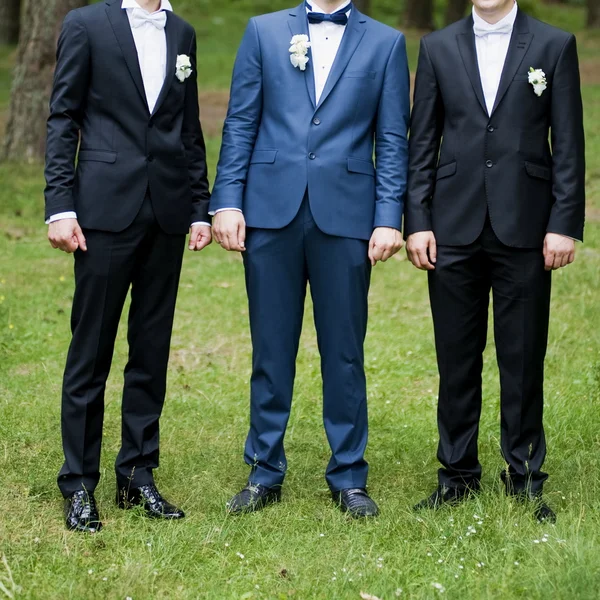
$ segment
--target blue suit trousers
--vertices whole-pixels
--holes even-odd
[[[316,225],[306,196],[298,214],[288,226],[282,229],[248,229],[244,259],[253,347],[253,369],[251,383],[251,424],[245,450],[245,459],[252,469],[249,481],[271,487],[281,486],[288,466],[283,444],[290,413],[296,368],[296,361],[303,320],[306,291],[309,283],[314,307],[314,317],[320,353],[323,383],[323,417],[332,454],[325,478],[332,491],[366,487],[368,466],[364,458],[368,434],[366,383],[364,368],[364,346],[368,317],[368,296],[371,272],[367,241],[324,234]]]

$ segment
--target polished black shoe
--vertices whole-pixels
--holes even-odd
[[[65,500],[65,511],[66,525],[69,530],[87,533],[94,533],[99,532],[102,528],[102,524],[100,521],[95,499],[93,495],[84,490],[81,490],[74,493]]]
[[[544,500],[541,493],[537,493],[531,494],[532,493],[520,492],[522,493],[509,494],[517,499],[518,502],[525,504],[529,504],[533,510],[533,517],[540,523],[547,523],[551,524],[556,523],[557,518],[556,514],[548,504]]]
[[[230,514],[235,515],[254,512],[261,510],[270,504],[276,503],[281,500],[281,488],[269,488],[259,484],[253,484],[249,483],[245,488],[231,499],[227,504],[227,510]]]
[[[169,520],[175,520],[182,519],[186,516],[183,511],[165,500],[161,495],[154,484],[149,484],[136,487],[119,488],[117,492],[117,503],[119,508],[124,509],[130,509],[139,506],[143,507],[146,517]]]
[[[366,489],[358,488],[346,489],[332,493],[333,500],[339,507],[342,511],[348,513],[351,517],[356,518],[376,517],[379,513],[378,505],[369,497]]]
[[[440,485],[431,495],[414,506],[412,510],[419,511],[425,509],[436,510],[448,505],[455,505],[467,499],[479,491],[479,486],[455,488]]]

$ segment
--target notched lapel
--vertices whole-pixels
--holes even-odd
[[[362,14],[354,7],[351,12],[347,26],[338,52],[327,81],[319,102],[319,107],[324,103],[338,82],[356,51],[366,31],[366,20]]]
[[[304,3],[290,13],[290,17],[288,21],[289,28],[292,36],[297,35],[305,35],[309,36],[308,20],[306,14],[305,4]],[[316,96],[314,74],[312,63],[313,61],[311,48],[309,51],[309,61],[303,73],[308,93],[314,109],[316,106]]]
[[[503,70],[493,110],[492,115],[502,101],[523,62],[525,56],[530,46],[533,39],[533,34],[528,31],[528,24],[526,14],[519,10],[513,31],[506,60]]]
[[[167,22],[165,28],[167,47],[166,72],[165,80],[154,109],[153,115],[157,113],[161,107],[171,88],[176,74],[177,48],[177,40],[178,40],[176,23],[171,14],[167,10]]]
[[[475,35],[473,31],[473,20],[471,16],[466,21],[467,30],[457,35],[457,41],[462,60],[470,80],[476,96],[483,110],[487,114],[487,109],[480,74],[475,39]]]
[[[106,12],[123,55],[129,71],[146,109],[148,110],[148,105],[136,47],[126,11],[121,8],[121,4],[118,0],[114,0],[112,4],[107,5]]]

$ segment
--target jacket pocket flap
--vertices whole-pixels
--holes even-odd
[[[371,176],[375,176],[375,168],[372,162],[364,159],[353,158],[349,158],[347,164],[348,171],[350,172],[363,174]]]
[[[252,155],[251,159],[250,164],[270,164],[275,163],[276,158],[278,151],[276,150],[255,150]]]
[[[344,73],[344,77],[355,78],[364,78],[375,79],[376,75],[376,71],[347,71]]]
[[[527,172],[531,177],[538,178],[550,181],[551,179],[551,169],[548,167],[529,162],[525,162],[525,167]]]
[[[117,153],[112,151],[90,150],[80,150],[78,156],[78,161],[93,161],[109,163],[111,164],[116,162],[117,157]]]
[[[455,174],[457,170],[457,165],[456,161],[451,163],[438,167],[436,174],[436,180],[437,180],[451,176]]]

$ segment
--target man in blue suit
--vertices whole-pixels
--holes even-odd
[[[371,269],[378,261],[385,261],[402,248],[401,223],[407,180],[407,134],[409,123],[409,76],[404,35],[361,14],[348,0],[312,0],[292,9],[251,19],[237,57],[216,183],[209,211],[215,215],[214,237],[226,250],[243,252],[253,347],[253,372],[251,382],[251,425],[244,456],[251,469],[248,485],[227,504],[231,513],[252,512],[279,500],[287,466],[283,443],[290,412],[307,282],[310,286],[322,366],[325,426],[332,453],[326,477],[335,502],[353,517],[375,516],[379,509],[366,492],[368,465],[364,458],[368,428],[363,346],[367,328],[368,298]]]

